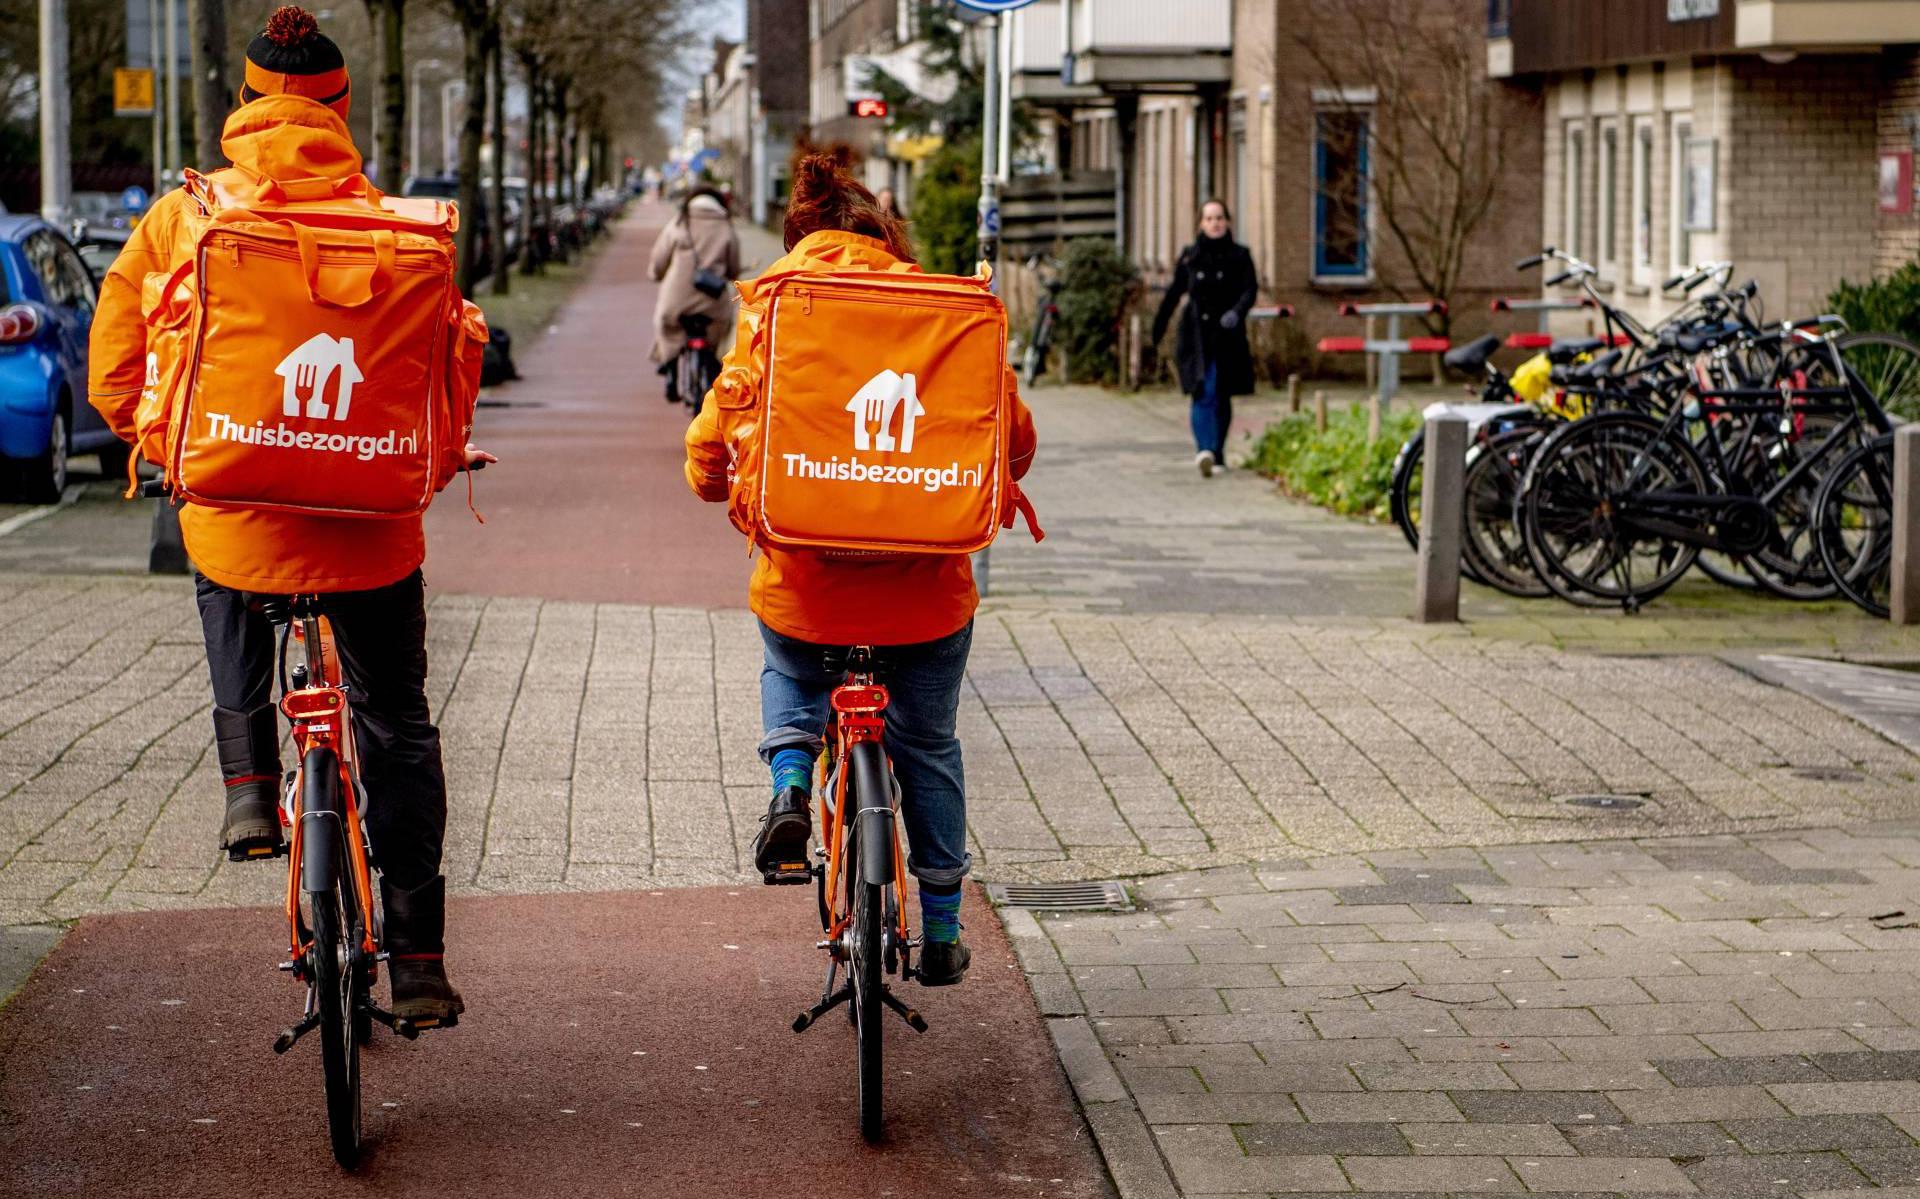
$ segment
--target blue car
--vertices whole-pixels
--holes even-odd
[[[97,282],[69,241],[52,226],[32,215],[0,215],[0,479],[18,497],[34,503],[57,502],[67,483],[69,457],[75,454],[99,453],[104,474],[111,478],[124,473],[129,451],[87,402],[88,341],[97,299]]]

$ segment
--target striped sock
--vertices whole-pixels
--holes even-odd
[[[954,942],[958,940],[961,929],[959,918],[961,895],[958,883],[948,884],[949,889],[939,890],[923,882],[920,886],[920,899],[923,937],[928,942]]]
[[[805,791],[809,791],[813,772],[814,756],[805,750],[794,748],[778,750],[773,756],[771,763],[773,789],[776,795],[792,787],[797,787]]]

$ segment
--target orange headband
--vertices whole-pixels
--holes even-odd
[[[270,71],[247,59],[245,66],[245,80],[241,97],[248,99],[266,95],[285,94],[299,95],[334,108],[345,117],[349,100],[349,77],[345,66],[315,75],[296,75]]]

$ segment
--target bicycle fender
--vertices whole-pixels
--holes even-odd
[[[330,749],[316,747],[308,751],[302,762],[301,863],[301,886],[308,893],[319,893],[332,890],[340,880],[341,863],[345,860],[345,836],[339,802],[339,761]]]
[[[860,846],[859,863],[862,880],[874,885],[890,885],[894,880],[894,841],[892,791],[880,745],[865,742],[852,750],[853,788],[850,798],[855,802],[858,842]]]

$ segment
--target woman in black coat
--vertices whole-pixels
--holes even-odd
[[[1216,465],[1225,466],[1225,445],[1232,418],[1232,396],[1250,394],[1255,386],[1245,323],[1257,292],[1257,277],[1250,252],[1231,238],[1229,213],[1224,203],[1216,199],[1202,205],[1200,235],[1182,254],[1154,321],[1153,342],[1158,345],[1183,294],[1187,298],[1176,340],[1176,363],[1182,390],[1192,397],[1190,419],[1197,450],[1196,463],[1202,475],[1210,478]]]

